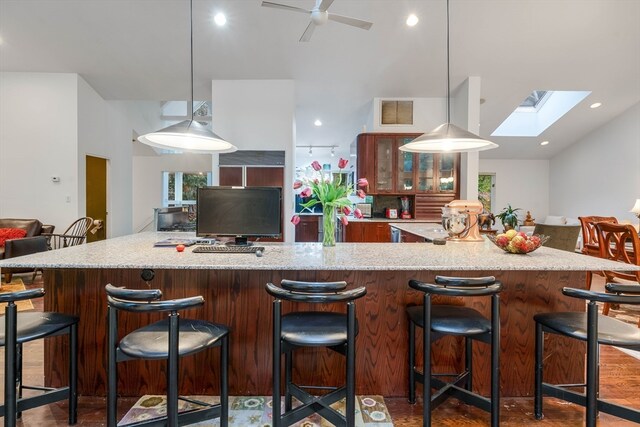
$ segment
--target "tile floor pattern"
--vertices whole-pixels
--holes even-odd
[[[236,397],[230,396],[229,401],[229,427],[261,427],[272,426],[272,396],[244,396]],[[357,396],[356,403],[356,427],[392,427],[393,423],[382,396]],[[139,399],[118,424],[122,425],[142,421],[166,415],[166,401],[165,396],[155,395],[145,395]],[[334,425],[315,414],[291,426],[298,427],[326,427]],[[191,399],[214,404],[219,402],[219,396],[195,396]],[[219,420],[215,419],[191,425],[201,427],[210,427],[219,426]],[[181,400],[179,404],[180,411],[196,408],[196,405]],[[331,406],[344,414],[344,399]],[[299,404],[294,399],[294,408]],[[284,411],[284,402],[281,402],[282,407]]]

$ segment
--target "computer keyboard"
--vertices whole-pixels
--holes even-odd
[[[236,246],[214,245],[201,245],[194,248],[193,251],[195,253],[250,253],[263,252],[265,247],[257,246]]]

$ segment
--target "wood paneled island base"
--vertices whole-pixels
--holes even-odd
[[[356,304],[360,330],[356,345],[357,394],[377,394],[389,397],[406,396],[408,391],[407,322],[405,306],[421,304],[421,294],[408,288],[409,279],[432,281],[436,271],[386,270],[307,270],[155,269],[155,278],[147,284],[140,277],[141,269],[91,268],[52,268],[45,270],[45,310],[79,314],[79,394],[102,396],[106,394],[106,299],[104,287],[107,283],[134,288],[160,288],[167,299],[201,295],[205,298],[205,307],[181,313],[185,316],[226,324],[231,327],[229,385],[231,395],[269,395],[271,391],[271,355],[272,299],[264,289],[266,283],[286,279],[316,281],[346,280],[351,286],[367,286],[367,296]],[[532,396],[534,376],[534,313],[554,311],[584,311],[584,301],[564,297],[560,290],[565,286],[581,287],[585,282],[585,271],[548,271],[442,271],[436,274],[470,277],[493,274],[505,284],[501,297],[501,396]],[[583,380],[585,348],[581,342],[546,335],[545,340],[545,382],[579,383]],[[344,359],[333,354],[301,351],[294,359],[294,377],[301,384],[334,385],[344,383]],[[119,364],[119,395],[136,396],[165,392],[165,364],[161,362],[133,362]],[[214,350],[181,359],[181,393],[217,395],[218,350]],[[65,339],[53,338],[45,343],[45,383],[51,387],[67,383],[67,364],[55,362],[66,359],[68,350]],[[439,372],[450,372],[453,367],[461,368],[464,352],[461,339],[446,338],[433,345],[434,368]],[[487,396],[489,384],[489,347],[477,342],[474,346],[474,387]],[[126,313],[120,317],[120,333],[124,334],[159,317]],[[489,317],[489,299],[439,300],[439,302],[470,305]],[[285,304],[285,309],[295,308]]]

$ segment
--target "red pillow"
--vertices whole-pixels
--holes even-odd
[[[5,246],[5,241],[11,239],[24,238],[28,232],[26,230],[17,228],[0,228],[0,247]]]

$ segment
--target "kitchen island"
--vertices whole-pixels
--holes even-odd
[[[586,271],[631,269],[627,265],[543,247],[528,255],[509,255],[488,242],[446,244],[341,243],[326,249],[317,243],[265,243],[264,257],[251,254],[215,254],[193,253],[191,246],[181,253],[172,248],[154,248],[152,243],[170,237],[188,237],[193,235],[179,233],[140,233],[99,242],[0,261],[0,267],[39,267],[44,269],[45,310],[79,314],[79,393],[83,395],[105,395],[106,298],[103,287],[108,283],[133,288],[160,288],[166,299],[202,295],[206,301],[203,307],[185,312],[184,316],[200,318],[229,325],[231,329],[229,385],[231,395],[268,395],[271,391],[271,331],[272,299],[264,289],[265,284],[286,279],[316,281],[345,280],[352,286],[367,286],[368,294],[356,304],[360,327],[357,342],[357,393],[390,396],[406,396],[408,371],[406,305],[420,304],[422,295],[407,286],[410,278],[431,282],[436,274],[467,276],[494,275],[505,284],[501,297],[501,388],[503,396],[528,396],[533,394],[533,371],[534,313],[551,311],[584,310],[584,301],[564,297],[560,291],[564,286],[584,287]],[[546,381],[581,382],[584,370],[584,346],[576,341],[548,335]],[[147,393],[165,393],[164,364],[156,362],[135,361],[119,364],[119,391],[122,395],[137,396]],[[303,352],[295,358],[294,376],[304,384],[340,384],[343,380],[344,360],[327,353]],[[194,394],[216,394],[218,351],[210,351],[182,359],[180,367],[183,392]],[[48,385],[66,382],[66,363],[52,363],[60,357],[66,358],[67,347],[63,338],[53,338],[45,343],[45,380]],[[461,340],[446,338],[434,345],[434,366],[440,372],[461,366],[463,354]],[[489,386],[488,347],[474,343],[474,386],[486,394]],[[152,316],[123,313],[120,322],[121,334],[149,322]],[[438,302],[471,305],[489,316],[489,302],[481,298],[442,300]],[[154,270],[154,278],[147,282],[140,277],[143,270]],[[285,309],[296,308],[291,304],[285,304]]]

